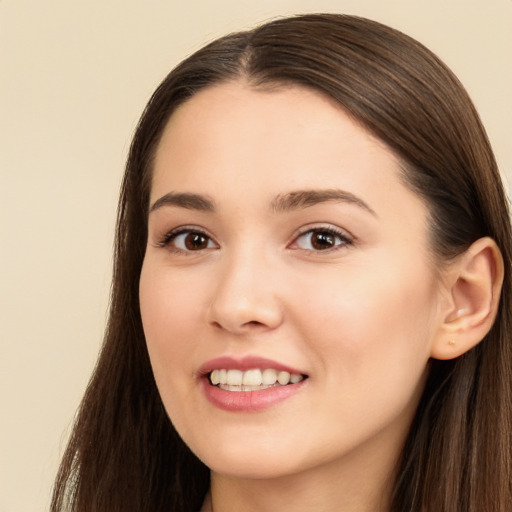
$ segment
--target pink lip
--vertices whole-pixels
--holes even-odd
[[[301,371],[275,361],[261,357],[249,356],[245,356],[245,357],[238,359],[231,357],[220,357],[208,361],[200,367],[199,372],[202,375],[208,374],[215,369],[238,369],[244,371],[252,369],[274,369],[280,371],[286,371],[290,373],[303,374]]]
[[[296,384],[289,384],[285,386],[274,387],[256,391],[245,392],[241,391],[237,392],[229,391],[224,390],[216,386],[211,385],[207,377],[201,379],[203,390],[208,400],[215,406],[226,411],[237,412],[255,412],[272,407],[292,396],[299,392],[303,387],[306,381],[306,379]]]
[[[299,392],[307,381],[307,378],[298,383],[284,386],[273,387],[262,390],[245,392],[241,391],[226,391],[210,384],[208,376],[213,369],[238,369],[243,371],[251,369],[265,369],[269,368],[296,374],[304,374],[298,370],[269,359],[251,356],[247,356],[240,359],[229,357],[220,357],[209,361],[200,367],[201,385],[207,399],[215,406],[223,410],[234,412],[256,412],[274,406]]]

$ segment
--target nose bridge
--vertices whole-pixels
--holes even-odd
[[[280,324],[282,315],[281,305],[276,293],[275,282],[276,265],[272,265],[264,251],[247,245],[226,254],[218,268],[219,272],[216,277],[215,287],[209,313],[209,321],[231,332],[240,333],[252,328],[259,327],[275,328]]]

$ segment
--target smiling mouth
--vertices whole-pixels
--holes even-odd
[[[211,385],[227,391],[242,392],[255,391],[278,387],[286,386],[299,383],[305,379],[305,375],[267,368],[268,369],[250,369],[245,371],[234,369],[215,369],[209,373],[208,378]]]

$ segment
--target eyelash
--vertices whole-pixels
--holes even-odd
[[[326,253],[338,250],[346,246],[353,245],[354,241],[346,232],[338,228],[331,226],[317,226],[310,227],[299,232],[294,236],[293,241],[290,246],[296,245],[300,239],[306,235],[317,233],[326,234],[339,240],[341,242],[327,248],[315,250],[297,247],[298,250],[309,251],[321,253]],[[192,226],[182,226],[169,232],[156,243],[157,247],[166,248],[173,252],[181,254],[190,254],[194,252],[200,252],[212,247],[206,247],[203,249],[194,250],[190,249],[188,250],[176,247],[171,243],[181,235],[188,234],[196,234],[202,236],[207,240],[207,244],[211,243],[215,243],[212,238],[202,230]]]

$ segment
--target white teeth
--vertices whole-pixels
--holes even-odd
[[[227,371],[227,384],[230,385],[236,385],[238,386],[242,385],[243,379],[243,372],[239,370],[233,369],[231,369]]]
[[[213,385],[216,385],[220,383],[220,371],[218,370],[213,370],[210,375],[210,380]]]
[[[273,369],[266,369],[263,371],[262,378],[262,383],[265,385],[272,385],[276,383],[277,381],[277,371]]]
[[[287,385],[290,381],[290,377],[291,377],[290,373],[285,371],[280,371],[277,377],[279,384],[283,385]]]
[[[303,379],[302,375],[298,374],[291,374],[290,378],[290,382],[293,384],[295,384],[303,380]]]
[[[245,371],[234,369],[216,369],[211,372],[209,377],[212,385],[217,385],[223,389],[231,391],[249,391],[265,389],[269,387],[282,386],[290,384],[295,384],[303,380],[303,376],[299,374],[291,374],[285,371],[278,371],[274,369],[252,369]]]
[[[262,374],[261,370],[257,369],[252,369],[254,370],[249,370],[243,373],[242,384],[245,386],[260,386],[262,383]]]

